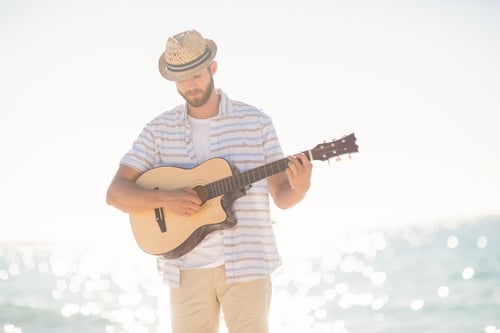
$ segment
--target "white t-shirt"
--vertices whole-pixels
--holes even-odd
[[[190,269],[214,267],[219,266],[224,264],[224,235],[223,231],[216,231],[207,235],[194,249],[187,253],[181,269]],[[188,120],[192,131],[192,138],[197,159],[199,165],[211,157],[209,143],[209,131],[210,119],[199,119],[188,116]]]

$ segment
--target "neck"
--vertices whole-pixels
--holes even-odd
[[[219,111],[220,96],[216,93],[214,89],[206,103],[203,105],[198,107],[194,107],[188,104],[187,105],[187,111],[190,116],[194,118],[204,119],[213,117],[217,115]]]

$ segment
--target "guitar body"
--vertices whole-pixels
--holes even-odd
[[[181,216],[162,208],[164,220],[166,225],[166,231],[162,233],[154,210],[132,213],[130,217],[131,227],[136,241],[141,249],[149,254],[162,255],[168,258],[176,258],[188,252],[193,248],[209,233],[227,226],[235,224],[236,220],[228,215],[232,203],[226,203],[226,196],[222,195],[206,201],[202,206],[200,211],[188,217]],[[146,172],[138,178],[137,184],[144,188],[168,190],[186,187],[192,188],[205,185],[216,180],[233,175],[232,167],[227,161],[221,158],[213,158],[192,169],[186,169],[168,166],[155,168]]]

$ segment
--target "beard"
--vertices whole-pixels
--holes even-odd
[[[186,93],[200,92],[202,93],[201,97],[191,97],[187,96],[178,90],[179,94],[183,97],[188,105],[192,107],[197,108],[202,106],[206,104],[211,94],[214,89],[214,83],[213,76],[211,75],[209,83],[205,89],[198,89],[190,91]]]

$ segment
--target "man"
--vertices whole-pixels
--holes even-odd
[[[221,157],[229,161],[240,171],[249,170],[284,157],[270,117],[254,107],[228,98],[221,90],[214,88],[213,76],[217,70],[215,58],[217,47],[214,41],[203,38],[199,32],[191,30],[170,37],[159,61],[159,70],[163,77],[173,82],[186,103],[162,114],[147,124],[130,150],[123,158],[107,193],[107,203],[127,213],[151,210],[161,207],[179,216],[189,217],[203,209],[202,201],[195,190],[187,187],[170,190],[151,190],[140,187],[135,181],[145,172],[158,166],[171,166],[190,169],[213,157]],[[218,332],[221,307],[229,333],[255,333],[268,332],[268,316],[271,293],[270,275],[280,263],[269,213],[269,194],[277,206],[284,209],[291,207],[303,199],[310,186],[312,165],[305,155],[290,156],[286,170],[254,183],[243,196],[234,201],[233,208],[237,221],[236,226],[210,233],[192,250],[178,258],[168,259],[158,256],[158,267],[170,289],[171,315],[173,333]]]

